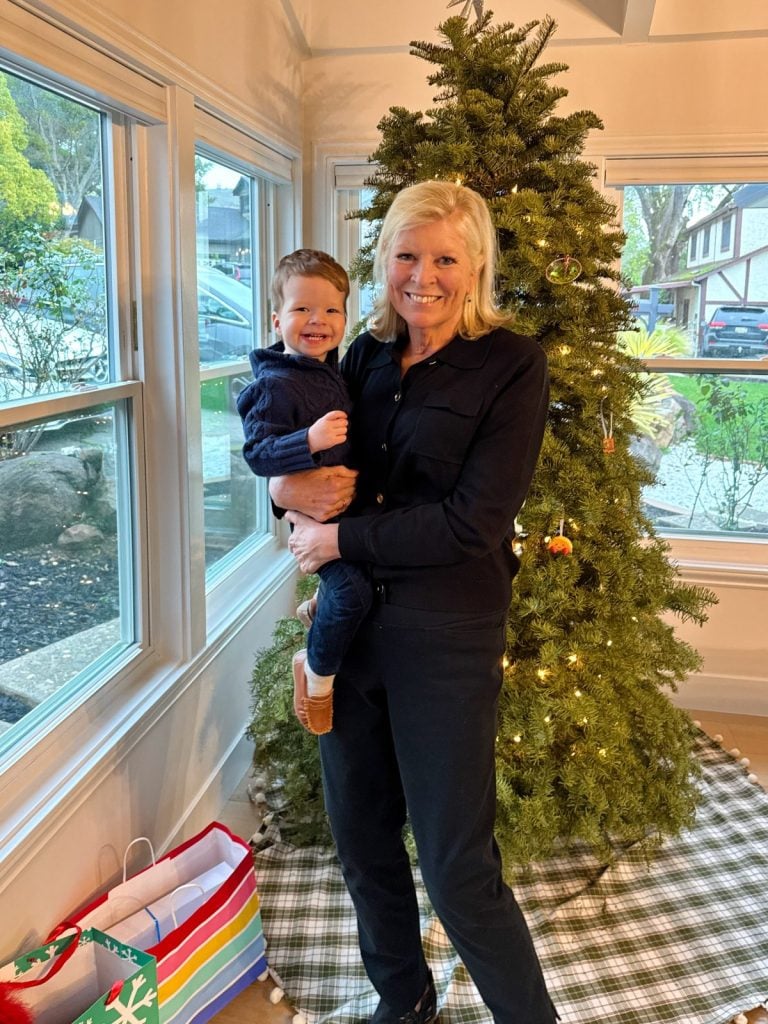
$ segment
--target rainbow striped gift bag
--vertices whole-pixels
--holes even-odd
[[[69,919],[82,926],[94,926],[125,943],[146,951],[157,959],[159,1024],[205,1024],[232,999],[267,970],[264,939],[252,855],[247,843],[216,822],[157,861],[152,853],[152,865],[128,879],[124,867],[124,881]]]

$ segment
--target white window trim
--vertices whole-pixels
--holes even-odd
[[[623,204],[623,186],[637,184],[667,184],[720,181],[737,182],[768,181],[768,134],[764,133],[701,135],[684,137],[660,136],[639,137],[599,134],[590,136],[583,158],[595,165],[597,187],[617,206],[617,220],[621,223]],[[678,537],[663,536],[669,547],[670,559],[677,564],[684,579],[714,586],[730,581],[742,574],[762,587],[768,580],[768,540],[701,536]],[[701,372],[712,371],[712,360],[675,361],[675,367],[695,369]],[[733,369],[766,372],[765,363],[758,361],[738,360],[733,362]],[[663,360],[664,368],[670,370],[669,360]],[[650,369],[655,361],[648,361]]]

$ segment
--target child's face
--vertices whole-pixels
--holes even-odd
[[[328,352],[337,348],[343,338],[346,326],[345,297],[330,281],[318,276],[297,276],[289,277],[285,285],[281,308],[272,314],[273,325],[281,337],[288,352],[324,361]]]

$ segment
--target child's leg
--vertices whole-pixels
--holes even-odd
[[[332,723],[332,691],[335,675],[360,623],[370,609],[372,602],[372,588],[366,572],[358,565],[337,560],[326,564],[319,571],[321,581],[308,638],[307,651],[298,653],[294,660],[294,707],[301,724],[311,732],[320,734],[330,730]]]

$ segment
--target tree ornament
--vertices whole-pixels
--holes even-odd
[[[554,556],[570,556],[573,551],[573,542],[563,534],[564,522],[561,518],[558,535],[547,539],[547,550]]]
[[[607,422],[604,413],[604,408],[605,398],[601,398],[600,410],[599,414],[603,436],[602,446],[604,454],[612,454],[615,450],[615,443],[613,435],[613,413],[610,412]]]
[[[555,284],[569,284],[575,282],[580,276],[583,270],[582,265],[577,258],[567,255],[552,260],[545,270],[545,275],[548,281]]]
[[[33,1024],[33,1015],[9,983],[0,983],[0,1024]]]

